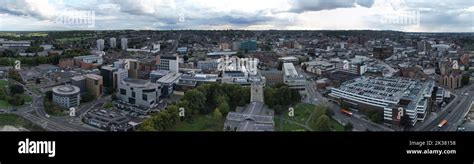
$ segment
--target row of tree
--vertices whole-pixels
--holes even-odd
[[[6,88],[0,87],[0,100],[4,100],[8,102],[10,104],[14,106],[19,106],[24,104],[25,102],[24,95],[23,97],[24,89],[22,85],[14,84],[10,84],[8,87],[8,91]]]
[[[40,56],[23,57],[19,56],[4,57],[0,57],[0,66],[11,66],[15,65],[15,61],[18,60],[20,61],[22,65],[35,66],[42,64],[53,64],[57,65],[58,64],[60,59],[65,58],[70,58],[78,56],[81,56],[89,54],[89,51],[84,49],[76,49],[72,50],[69,50],[65,51],[62,55],[58,55]]]
[[[163,131],[173,126],[178,120],[183,121],[192,122],[194,121],[193,116],[198,115],[210,115],[212,120],[208,121],[213,124],[221,124],[224,117],[233,109],[237,106],[242,106],[249,103],[250,95],[250,89],[247,87],[243,87],[239,85],[227,84],[221,84],[213,83],[211,84],[204,84],[194,89],[187,91],[181,100],[174,105],[168,106],[166,110],[154,115],[150,118],[146,120],[140,125],[139,130],[146,131]],[[184,117],[179,117],[178,112],[184,112]],[[181,107],[185,111],[178,111]]]
[[[280,114],[286,110],[289,106],[293,106],[300,102],[301,98],[301,96],[297,90],[293,90],[291,89],[287,86],[283,84],[278,84],[273,87],[268,86],[264,88],[264,96],[265,104],[271,108],[275,110],[275,113]]]
[[[331,126],[331,116],[335,115],[334,114],[327,106],[319,105],[317,105],[314,110],[315,110],[313,115],[311,118],[310,122],[310,126],[313,130],[318,131],[331,131],[335,128]],[[353,127],[354,126],[350,123],[348,123],[344,126],[344,130],[347,131],[352,131]]]

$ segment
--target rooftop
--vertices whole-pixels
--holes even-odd
[[[63,94],[75,94],[80,92],[80,89],[78,87],[71,85],[60,85],[62,86],[57,86],[52,89],[54,93]]]

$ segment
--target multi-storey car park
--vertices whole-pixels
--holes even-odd
[[[417,121],[423,121],[426,117],[434,85],[434,81],[423,81],[397,77],[359,77],[359,78],[345,82],[338,88],[331,88],[331,92],[329,96],[338,103],[343,102],[347,103],[350,108],[361,111],[366,112],[373,109],[383,115],[384,124],[389,125],[399,125],[404,114],[408,115],[411,124],[415,125]]]

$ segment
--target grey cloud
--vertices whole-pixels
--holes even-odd
[[[300,13],[308,11],[312,11],[329,10],[339,8],[346,8],[355,7],[355,5],[358,5],[366,7],[370,7],[374,4],[374,0],[290,0],[290,4],[292,5],[290,12]]]

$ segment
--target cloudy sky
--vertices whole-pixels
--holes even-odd
[[[173,29],[214,29],[218,30],[231,29],[264,30],[272,29],[283,30],[349,30],[353,29],[388,30],[419,32],[474,32],[474,0],[0,0],[0,31],[49,30],[97,30],[134,29],[154,29],[158,30]]]

